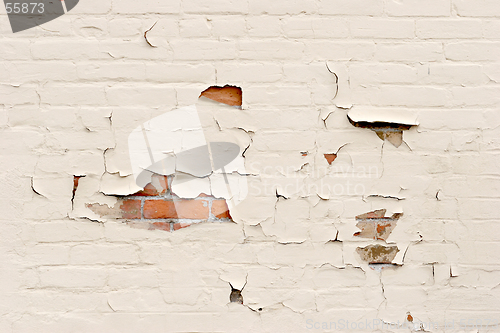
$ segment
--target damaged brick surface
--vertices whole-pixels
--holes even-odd
[[[500,65],[500,2],[453,0],[210,1],[190,0],[171,1],[85,0],[69,14],[22,33],[10,34],[7,15],[0,15],[3,32],[0,50],[1,212],[0,235],[0,333],[58,332],[338,332],[341,318],[352,323],[378,323],[376,328],[348,327],[351,332],[498,332],[500,288],[499,177],[500,153]]]
[[[218,102],[233,106],[242,106],[242,92],[241,88],[233,86],[225,85],[227,86],[221,87],[213,86],[203,91],[200,96],[206,97],[213,100]]]
[[[355,233],[354,236],[356,236],[364,238],[368,238],[376,240],[386,240],[396,226],[398,220],[404,214],[400,213],[395,213],[389,217],[385,217],[386,209],[382,209],[356,216],[357,226],[361,231]]]
[[[147,184],[144,189],[129,196],[119,198],[116,204],[112,208],[106,205],[96,204],[87,204],[87,207],[102,218],[124,220],[132,227],[170,231],[174,231],[189,226],[193,223],[208,222],[218,222],[231,221],[231,218],[228,206],[225,199],[217,199],[212,196],[203,194],[193,199],[186,199],[180,198],[171,192],[168,183],[171,183],[174,176],[170,177],[154,175],[152,178],[152,182]],[[162,220],[160,223],[154,220]]]
[[[399,253],[397,246],[383,246],[378,244],[376,245],[370,245],[363,248],[359,247],[356,249],[357,253],[361,256],[362,259],[370,264],[391,264],[395,258],[398,251]]]
[[[386,140],[392,144],[397,148],[403,143],[403,131],[409,130],[411,127],[411,125],[399,124],[395,123],[383,122],[372,122],[360,121],[358,122],[354,121],[348,116],[349,121],[353,126],[362,128],[366,128],[374,131],[381,140],[384,141]]]

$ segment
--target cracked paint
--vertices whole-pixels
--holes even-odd
[[[0,116],[5,156],[1,177],[4,197],[2,283],[9,299],[0,328],[1,332],[67,331],[66,325],[81,331],[264,332],[301,332],[339,323],[340,319],[379,323],[375,331],[459,331],[458,327],[444,330],[445,324],[462,319],[487,320],[498,318],[498,235],[496,231],[498,121],[495,53],[494,4],[472,6],[453,0],[452,4],[370,3],[345,2],[300,4],[188,3],[135,4],[122,2],[91,7],[97,12],[37,31],[43,36],[19,35],[15,41],[5,36],[0,73],[6,80],[0,88]],[[476,330],[495,331],[498,327],[491,321]],[[439,323],[437,330],[423,325],[429,322]]]

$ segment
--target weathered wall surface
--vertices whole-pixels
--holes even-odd
[[[167,1],[83,0],[70,13],[39,27],[12,35],[4,10],[0,14],[0,99],[1,153],[0,332],[326,332],[348,327],[354,331],[394,332],[425,324],[429,332],[492,332],[500,330],[500,232],[498,208],[500,201],[500,3],[496,0],[272,0],[171,0]],[[158,117],[179,110],[198,110],[205,138],[239,143],[241,163],[206,175],[180,172],[154,176],[144,190],[135,182],[131,134],[137,127],[150,135]],[[242,105],[221,99],[222,105],[199,95],[208,88],[229,85],[242,88]]]

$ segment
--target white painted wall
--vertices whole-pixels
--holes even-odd
[[[431,332],[477,331],[471,326],[478,323],[480,333],[500,330],[500,228],[499,224],[500,182],[500,3],[496,0],[247,0],[181,1],[83,0],[70,13],[37,28],[13,34],[3,8],[0,14],[0,105],[1,147],[0,190],[2,210],[0,228],[0,332],[328,332],[323,323],[379,323],[380,332],[399,331],[379,322],[404,324],[410,312],[413,322],[434,323]],[[205,223],[172,232],[131,228],[119,220],[92,221],[84,218],[85,203],[115,204],[116,198],[105,193],[131,193],[133,178],[126,137],[140,124],[167,111],[194,104],[201,92],[211,85],[235,85],[243,88],[243,109],[221,114],[217,119],[222,129],[242,128],[253,138],[245,159],[250,194],[233,214],[236,223]],[[356,247],[385,242],[356,238],[356,215],[383,208],[404,214],[386,243],[398,246],[397,266],[375,271],[357,256]],[[403,144],[398,149],[369,130],[352,126],[347,119],[348,111],[387,121],[410,119],[420,124],[403,133]],[[230,284],[243,290],[244,305],[229,302]],[[72,202],[73,175],[84,175],[73,201],[75,213]],[[330,167],[322,154],[339,152]],[[377,328],[357,328],[352,331],[373,331]]]

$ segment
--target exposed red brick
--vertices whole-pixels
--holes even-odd
[[[324,154],[324,156],[328,163],[331,165],[333,161],[337,158],[337,155],[332,153],[330,154]]]
[[[208,203],[204,200],[191,200],[181,199],[176,201],[168,200],[146,200],[144,206],[144,217],[148,219],[174,219],[178,218],[195,219],[208,219]]]
[[[172,218],[177,218],[177,213],[173,201],[161,200],[146,200],[144,204],[144,218],[149,219]]]
[[[174,231],[191,226],[191,224],[187,223],[174,223],[173,227]]]
[[[74,180],[73,195],[74,195],[78,186],[79,183],[79,179],[83,177],[84,176],[74,176],[73,182]]]
[[[231,219],[231,218],[228,206],[226,200],[214,200],[212,203],[212,213],[216,218],[223,219],[228,218],[226,219]]]
[[[213,86],[207,89],[201,93],[200,97],[203,96],[207,98],[211,99],[215,101],[233,106],[242,106],[242,92],[241,88],[227,85],[223,87]]]
[[[150,224],[151,228],[149,229],[162,230],[167,231],[171,231],[171,223],[167,222],[155,222]]]
[[[195,219],[208,219],[209,215],[209,211],[208,202],[204,200],[180,200],[175,202],[175,206],[177,211],[178,218]]]
[[[124,200],[120,206],[121,211],[122,213],[122,217],[126,219],[140,219],[141,217],[141,201],[139,200]]]
[[[142,191],[140,191],[132,195],[139,196],[156,196],[165,194],[168,189],[168,180],[167,176],[155,175],[153,176],[152,177],[152,182],[147,184]]]

